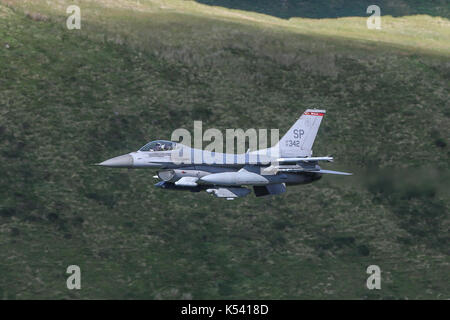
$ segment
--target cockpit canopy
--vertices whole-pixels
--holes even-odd
[[[158,151],[168,151],[172,150],[176,147],[176,143],[174,142],[163,140],[155,140],[157,141],[152,141],[148,143],[138,150],[141,151],[151,151],[149,152]]]

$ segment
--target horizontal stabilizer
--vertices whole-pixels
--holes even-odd
[[[277,159],[277,162],[301,162],[318,161],[326,161],[331,162],[333,161],[333,157],[304,157],[300,158],[281,158]]]
[[[338,171],[326,170],[320,169],[322,170],[315,171],[313,172],[322,173],[328,174],[345,175],[352,175],[352,173],[342,172]]]

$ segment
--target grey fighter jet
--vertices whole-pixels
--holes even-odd
[[[333,157],[312,157],[312,147],[325,111],[307,109],[274,147],[239,154],[221,153],[194,148],[177,142],[162,140],[151,141],[137,151],[107,160],[98,164],[102,166],[124,168],[148,168],[157,170],[156,178],[160,180],[155,186],[162,189],[173,190],[186,190],[194,192],[205,191],[217,197],[231,200],[248,195],[251,191],[248,187],[253,187],[254,192],[257,197],[281,194],[286,191],[286,186],[291,185],[307,184],[320,179],[323,174],[352,175],[349,173],[322,169],[318,164],[321,161],[333,162]]]

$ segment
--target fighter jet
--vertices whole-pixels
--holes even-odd
[[[193,192],[205,191],[219,198],[224,198],[230,200],[248,195],[251,191],[249,187],[253,188],[256,197],[283,194],[286,190],[286,186],[305,184],[320,180],[323,174],[352,175],[349,173],[322,169],[318,164],[320,161],[333,162],[332,156],[312,157],[312,147],[323,117],[327,111],[323,110],[307,109],[281,139],[272,147],[240,154],[220,153],[195,148],[176,142],[164,140],[151,141],[137,151],[109,159],[98,164],[99,166],[122,168],[148,168],[157,170],[156,178],[160,180],[155,186],[162,189],[171,190],[185,190]]]

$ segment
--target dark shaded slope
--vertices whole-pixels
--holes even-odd
[[[256,12],[287,19],[292,17],[315,18],[333,18],[353,16],[369,16],[366,12],[368,6],[375,4],[381,8],[381,15],[404,16],[409,15],[424,14],[449,18],[450,16],[450,2],[446,0],[423,1],[421,0],[381,0],[375,2],[371,0],[358,0],[352,1],[338,0],[257,0],[196,0],[197,2],[210,5]]]

